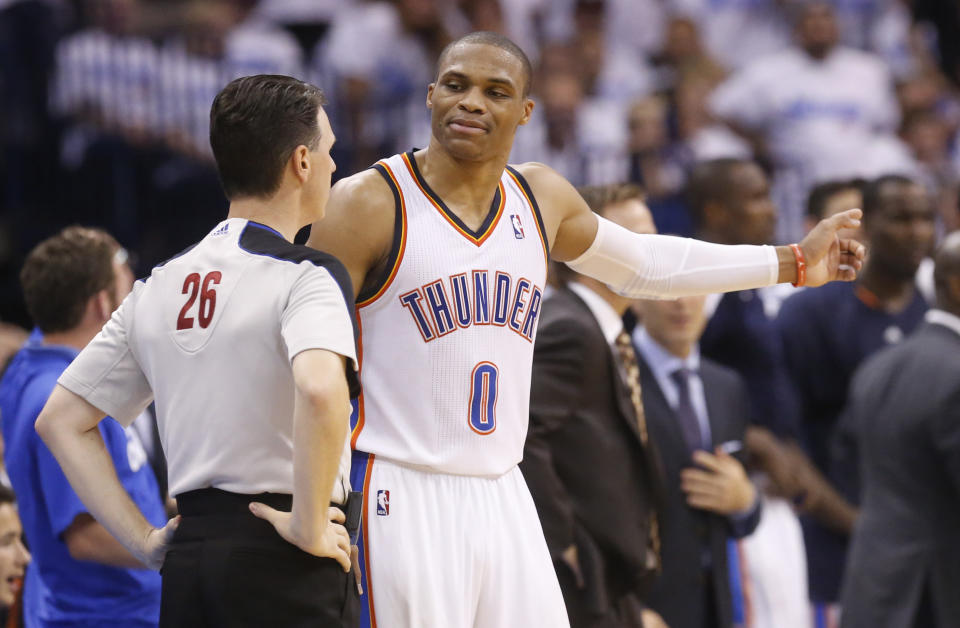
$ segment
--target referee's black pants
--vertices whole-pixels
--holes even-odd
[[[161,570],[162,578],[161,628],[209,628],[278,627],[354,628],[359,622],[359,601],[353,572],[345,573],[339,563],[332,559],[316,557],[306,553],[281,538],[271,524],[254,516],[247,507],[250,501],[259,501],[279,510],[291,510],[291,496],[278,494],[241,495],[213,489],[203,489],[178,495],[177,502],[182,518]]]

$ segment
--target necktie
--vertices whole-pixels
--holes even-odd
[[[693,406],[689,386],[689,378],[695,373],[684,367],[673,372],[671,376],[678,388],[678,396],[679,400],[676,411],[684,438],[691,454],[698,449],[704,449],[702,434],[697,416]]]
[[[635,413],[639,432],[642,444],[648,450],[646,455],[650,455],[646,422],[642,399],[639,365],[630,335],[623,329],[618,335],[615,342],[618,356],[623,370]],[[647,567],[652,571],[660,571],[660,550],[659,525],[656,512],[651,508],[649,518],[649,532],[647,559]]]

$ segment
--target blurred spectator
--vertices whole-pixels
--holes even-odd
[[[633,340],[639,363],[647,428],[662,460],[665,474],[666,504],[662,517],[661,542],[662,571],[646,601],[650,607],[661,615],[670,628],[730,628],[733,624],[733,604],[730,586],[727,538],[743,538],[758,526],[762,509],[758,495],[742,465],[744,432],[749,414],[749,402],[743,381],[732,371],[701,357],[697,343],[706,322],[703,297],[686,297],[670,301],[639,301],[637,305],[644,326],[634,329]]]
[[[829,181],[816,185],[809,193],[806,210],[806,221],[805,230],[809,231],[821,220],[846,210],[856,208],[862,208],[863,204],[862,191],[867,182],[861,179],[852,179],[837,181]],[[847,230],[841,231],[839,237],[856,239],[861,242],[865,241],[861,229]]]
[[[931,110],[917,110],[906,114],[901,127],[901,134],[904,140],[911,149],[919,165],[919,176],[936,204],[940,226],[946,233],[960,228],[960,213],[957,206],[960,181],[960,170],[950,157],[950,129],[942,118]]]
[[[659,566],[659,525],[657,518],[662,499],[662,481],[641,409],[634,404],[630,368],[622,348],[631,349],[621,318],[630,301],[617,295],[599,281],[564,270],[571,282],[553,292],[545,305],[535,347],[530,412],[530,428],[521,467],[535,501],[563,594],[572,627],[656,627],[658,619],[648,610],[641,624],[641,600]],[[641,188],[623,184],[580,188],[581,193],[593,211],[636,233],[655,232],[649,211],[643,205]]]
[[[698,23],[704,35],[704,40],[710,53],[728,68],[737,69],[765,56],[779,52],[790,44],[789,22],[784,13],[782,0],[668,0],[675,13],[686,16]]]
[[[816,466],[839,488],[847,500],[856,501],[856,487],[850,485],[857,461],[848,459],[843,468],[831,464],[830,447],[839,415],[846,401],[850,377],[864,359],[882,347],[899,342],[919,325],[928,306],[915,287],[914,277],[921,261],[930,253],[934,242],[934,208],[922,185],[900,176],[886,176],[869,183],[864,190],[862,227],[870,253],[856,283],[834,283],[815,290],[805,290],[787,299],[782,305],[777,322],[783,340],[788,368],[801,398],[803,442]],[[803,520],[808,562],[810,594],[819,615],[833,613],[830,606],[838,600],[850,525],[849,507],[839,506],[839,517],[823,512],[816,503],[807,505],[814,515]]]
[[[911,172],[914,167],[905,147],[892,135],[899,118],[889,71],[880,59],[866,53],[838,45],[838,27],[833,10],[828,4],[819,1],[805,4],[797,24],[798,47],[759,60],[735,75],[715,91],[711,101],[713,112],[752,140],[759,156],[768,157],[776,167],[775,196],[782,212],[777,239],[782,242],[797,240],[802,235],[803,205],[808,189],[818,181],[855,176],[876,176],[891,172]]]
[[[122,137],[131,143],[142,144],[148,139],[149,131],[156,127],[159,101],[157,97],[157,59],[155,47],[149,39],[138,33],[139,0],[85,0],[86,13],[90,22],[89,26],[67,37],[57,46],[53,101],[55,111],[94,131]],[[62,157],[73,166],[82,160],[86,144],[81,135],[73,134],[65,138]]]
[[[681,193],[685,175],[684,155],[670,142],[667,117],[667,103],[662,97],[652,96],[634,102],[628,112],[628,180],[642,186],[648,193],[648,205],[660,230],[665,233],[687,236],[693,235],[693,227]]]
[[[960,232],[947,238],[936,257],[937,308],[927,312],[926,324],[899,346],[882,351],[866,362],[855,375],[842,425],[854,438],[861,458],[862,507],[852,543],[843,592],[843,628],[943,627],[960,625],[960,604],[955,593],[960,585],[960,456],[960,249]]]
[[[31,560],[31,556],[23,542],[23,530],[17,509],[14,492],[8,487],[0,484],[0,615],[8,618],[4,625],[9,625],[10,618],[7,614],[13,606],[19,603],[26,569]]]
[[[133,275],[117,242],[103,231],[72,227],[41,243],[28,257],[21,275],[27,304],[39,330],[11,362],[0,383],[0,404],[7,470],[15,490],[21,496],[20,512],[35,561],[27,574],[24,609],[27,626],[90,625],[124,627],[157,626],[161,584],[158,574],[148,571],[87,512],[53,457],[34,430],[34,423],[58,378],[79,351],[94,337],[132,287]],[[100,431],[124,488],[154,525],[167,521],[156,482],[136,432],[109,420],[100,423]]]
[[[314,54],[314,65],[325,69],[336,87],[331,97],[331,119],[338,121],[336,131],[340,143],[349,151],[343,170],[353,172],[368,166],[382,155],[409,149],[412,141],[416,146],[429,138],[429,115],[423,106],[427,87],[434,77],[434,64],[443,48],[451,39],[449,7],[439,0],[398,0],[394,2],[379,1],[359,4],[338,13],[327,38]]]
[[[768,295],[761,289],[707,296],[708,323],[699,343],[702,355],[736,371],[745,381],[750,401],[749,423],[744,441],[755,480],[763,489],[763,514],[755,533],[740,543],[740,575],[749,582],[750,595],[745,597],[746,611],[755,627],[784,628],[790,625],[807,628],[809,612],[805,557],[801,527],[790,503],[804,491],[817,491],[817,485],[802,486],[797,465],[809,464],[793,444],[800,436],[798,401],[787,371],[780,337],[767,303]],[[752,161],[726,158],[700,163],[692,170],[687,192],[698,223],[697,238],[724,244],[767,244],[772,241],[778,212],[770,197],[769,183],[762,169]],[[778,547],[774,555],[769,552],[770,545]]]

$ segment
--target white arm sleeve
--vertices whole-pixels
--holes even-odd
[[[779,265],[776,249],[772,246],[728,245],[713,244],[691,239],[660,235],[637,234],[599,216],[598,234],[589,248],[578,258],[566,263],[571,269],[606,283],[612,290],[625,297],[670,299],[679,297],[758,288],[778,283]]]

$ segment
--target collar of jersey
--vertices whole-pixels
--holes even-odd
[[[456,230],[473,243],[478,246],[482,245],[495,229],[503,212],[505,201],[502,179],[499,183],[487,215],[479,229],[475,231],[469,228],[444,202],[430,187],[420,172],[412,150],[402,155],[404,161],[411,175],[418,186],[431,203],[447,220]]]

